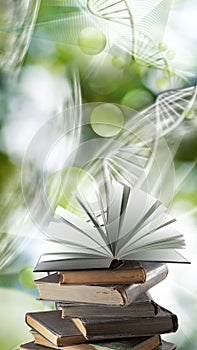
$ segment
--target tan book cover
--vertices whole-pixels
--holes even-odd
[[[94,284],[98,285],[107,284],[122,284],[141,283],[145,282],[146,278],[146,271],[142,264],[137,262],[126,261],[118,263],[115,267],[111,266],[111,268],[100,269],[94,270],[95,269],[89,270],[79,270],[61,271],[59,272],[60,276],[60,284],[88,284],[92,285]]]

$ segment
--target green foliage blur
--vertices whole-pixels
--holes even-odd
[[[66,83],[66,70],[71,65],[77,67],[79,72],[83,102],[108,102],[125,105],[138,111],[142,110],[152,104],[159,93],[171,87],[168,72],[136,62],[127,53],[123,55],[113,51],[102,55],[102,51],[106,44],[106,39],[102,33],[97,33],[96,43],[91,44],[91,37],[84,41],[84,32],[79,39],[79,46],[56,39],[54,23],[57,19],[63,19],[71,13],[77,14],[81,9],[75,7],[51,6],[59,1],[42,0],[33,36],[20,71],[14,77],[8,72],[0,71],[0,168],[0,260],[5,263],[0,271],[0,301],[1,305],[0,320],[1,325],[0,350],[11,350],[15,348],[21,343],[31,338],[28,329],[24,324],[24,314],[28,311],[48,309],[53,309],[55,305],[36,301],[37,292],[34,286],[33,280],[40,277],[33,274],[32,269],[39,257],[37,248],[33,248],[34,240],[30,240],[24,249],[19,249],[17,254],[17,247],[26,236],[17,241],[17,235],[23,223],[14,224],[24,214],[25,204],[21,188],[21,175],[22,163],[26,148],[34,134],[42,124],[58,111]],[[187,119],[169,137],[169,146],[178,145],[175,155],[175,168],[179,177],[184,179],[174,197],[173,207],[178,207],[183,214],[186,208],[190,214],[196,228],[197,222],[197,165],[197,115],[192,119]],[[197,344],[195,326],[187,325],[187,319],[183,325],[184,331],[179,333],[177,337],[170,338],[180,344],[178,350],[196,350]],[[192,304],[191,299],[197,304],[197,298],[184,300],[184,290],[183,295],[179,297],[180,310]],[[180,80],[180,88],[194,83],[194,78],[189,75]],[[184,8],[186,1],[180,0],[175,2],[179,8]],[[196,47],[196,36],[191,35],[191,46]],[[187,318],[192,318],[196,323],[196,317],[191,310]],[[84,139],[91,133],[89,129],[84,128]],[[192,235],[193,249],[196,250],[197,241]],[[197,293],[197,286],[193,285],[192,295]],[[67,24],[68,37],[73,28]],[[195,265],[189,273],[196,275]],[[48,26],[41,25],[49,21],[52,25]],[[173,62],[173,54],[168,53]],[[94,51],[90,50],[89,45],[93,46]],[[160,45],[161,51],[166,49]],[[0,32],[0,41],[3,40]],[[188,242],[191,236],[187,238]]]

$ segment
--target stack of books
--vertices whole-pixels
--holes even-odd
[[[150,263],[133,263],[129,261],[116,263],[117,266],[106,269],[77,270],[54,273],[35,281],[38,288],[40,300],[52,300],[56,302],[57,310],[41,312],[26,313],[26,322],[30,327],[34,341],[21,345],[21,349],[28,349],[43,350],[52,348],[57,349],[80,349],[84,350],[103,349],[118,350],[123,349],[148,350],[159,349],[174,350],[176,346],[162,340],[160,334],[175,332],[178,326],[177,316],[154,302],[147,291],[166,277],[168,272],[166,264]]]
[[[26,323],[30,326],[34,341],[21,345],[21,349],[44,350],[48,348],[74,350],[96,350],[100,349],[115,350],[171,350],[176,349],[176,345],[162,340],[161,334],[175,332],[178,327],[177,316],[152,300],[149,290],[158,283],[165,279],[168,273],[166,262],[188,262],[174,249],[184,247],[184,237],[174,228],[174,220],[166,212],[166,208],[155,198],[140,190],[133,193],[129,189],[113,180],[108,186],[106,211],[99,198],[100,211],[94,212],[81,197],[76,196],[87,216],[87,221],[58,206],[54,218],[47,228],[47,244],[46,251],[41,257],[34,271],[48,272],[47,276],[35,281],[41,300],[50,300],[56,303],[57,309],[53,311],[37,312],[30,312],[26,314]]]

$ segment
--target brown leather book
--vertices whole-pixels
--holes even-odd
[[[55,345],[58,346],[67,344],[67,345],[71,344],[87,342],[86,338],[82,334],[78,329],[72,320],[73,319],[61,319],[61,311],[53,311],[35,312],[26,314],[26,323],[32,328],[41,334],[45,337]]]
[[[119,334],[121,338],[143,336],[148,336],[156,334],[161,334],[173,332],[177,331],[178,325],[178,321],[177,316],[164,308],[160,307],[158,314],[153,317],[145,317],[131,318],[127,317],[117,318],[73,318],[73,320],[76,325],[81,332],[88,340],[89,338],[93,339],[102,336],[108,337],[108,339],[115,337]]]
[[[92,285],[97,284],[95,285],[112,284],[124,284],[141,283],[145,282],[146,278],[146,271],[142,264],[137,262],[126,261],[121,263],[114,267],[103,269],[81,270],[59,271],[60,277],[60,284],[81,284]]]

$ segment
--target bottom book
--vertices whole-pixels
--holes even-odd
[[[160,345],[155,347],[148,347],[145,345],[144,347],[143,341],[140,345],[139,343],[132,346],[127,344],[127,348],[126,346],[125,349],[134,350],[174,350],[176,349],[176,345],[172,343],[167,342],[162,340]],[[21,350],[42,350],[51,349],[51,347],[39,345],[34,343],[35,342],[28,342],[30,343],[22,344],[20,347]],[[71,350],[70,347],[73,350],[78,350],[80,345],[81,345],[83,346],[83,350],[96,349],[98,348],[93,344],[77,344],[76,346],[74,345],[67,347],[67,349]],[[122,349],[122,347],[120,345],[118,348],[118,346],[115,348],[112,349]],[[55,347],[55,349],[63,349],[65,348],[59,347]],[[106,350],[106,348],[104,345],[103,348],[104,349]],[[122,344],[117,342],[117,344],[121,345]],[[102,349],[102,347],[99,347],[99,349]]]
[[[146,337],[141,337],[131,338],[123,340],[121,339],[117,340],[101,341],[93,343],[86,343],[62,346],[61,347],[62,350],[103,350],[101,349],[110,350],[126,350],[130,349],[137,350],[151,350],[157,348],[161,343],[161,339],[160,335],[152,335],[154,336]],[[32,330],[31,332],[33,337],[34,337],[35,344],[46,346],[50,347],[54,349],[60,349],[57,347],[47,339],[44,337],[39,333]]]
[[[129,350],[127,349],[136,350],[151,350],[156,349],[160,344],[161,346],[161,340],[160,335],[156,335],[148,337],[143,337],[131,338],[123,340],[117,340],[101,341],[93,343],[79,344],[69,345],[61,347],[62,350],[103,350],[101,349],[108,350]],[[56,349],[61,349],[58,347],[54,346],[54,344],[49,341],[39,333],[33,331],[32,334],[34,337],[35,344],[40,345],[42,345],[49,348]]]

